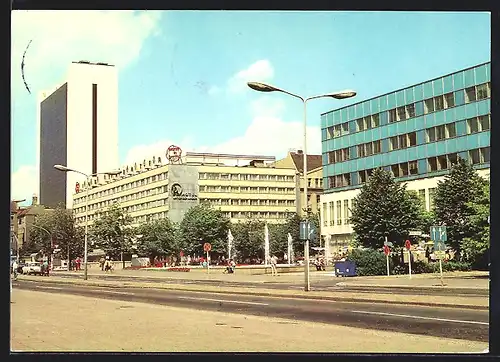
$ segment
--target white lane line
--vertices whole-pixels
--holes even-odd
[[[119,294],[128,295],[135,295],[135,293],[129,292],[114,291],[110,290],[102,290],[102,292],[107,293]]]
[[[50,289],[61,290],[63,289],[59,287],[43,286],[35,286],[36,288],[45,289]]]
[[[487,322],[470,321],[439,318],[428,317],[418,316],[408,315],[396,314],[380,312],[362,311],[355,311],[354,309],[353,313],[367,314],[380,315],[391,316],[407,318],[420,319],[431,320],[447,322],[460,323],[470,324],[489,325],[489,323]]]
[[[257,305],[267,306],[270,304],[264,303],[254,302],[242,301],[228,300],[214,299],[208,298],[188,297],[178,297],[178,299],[198,300],[201,300],[218,302],[242,304],[246,304]]]

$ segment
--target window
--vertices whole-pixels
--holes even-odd
[[[418,196],[420,197],[424,204],[425,204],[425,189],[421,189],[419,190],[418,191]]]
[[[395,177],[399,177],[400,175],[399,165],[397,164],[395,165],[391,165],[391,170],[394,176]]]
[[[479,127],[481,131],[485,131],[490,129],[490,115],[486,115],[478,117],[479,121]]]
[[[488,98],[489,94],[487,84],[485,83],[480,85],[479,85],[476,87],[477,97],[478,100]]]
[[[448,168],[448,164],[447,163],[448,159],[446,155],[441,155],[437,157],[437,165],[439,170],[443,170]]]
[[[371,116],[368,116],[363,118],[363,122],[365,129],[370,129],[371,127]]]
[[[350,159],[349,148],[345,148],[341,150],[342,152],[342,161],[345,161]]]
[[[379,114],[377,113],[378,114],[373,114],[371,117],[371,122],[372,128],[378,127],[380,124]]]
[[[479,164],[481,160],[480,159],[480,154],[479,149],[477,149],[469,151],[469,159],[472,164]]]
[[[479,124],[478,119],[479,118],[475,117],[467,120],[467,125],[468,133],[474,133],[479,132]]]
[[[365,144],[366,151],[366,155],[369,156],[373,154],[372,145],[372,143],[370,142]]]
[[[417,175],[418,173],[418,162],[415,160],[409,162],[409,174],[412,175]]]
[[[363,170],[358,172],[360,183],[365,183],[367,181],[367,177],[366,170]]]
[[[373,142],[373,153],[376,154],[380,153],[381,151],[381,141],[379,140]]]
[[[445,127],[446,126],[443,125],[435,127],[436,131],[436,140],[440,140],[445,139],[446,132],[445,131]]]
[[[458,162],[458,157],[457,153],[451,153],[453,154],[448,154],[448,160],[450,167]]]
[[[342,205],[340,200],[336,202],[337,210],[337,225],[341,225],[342,223]]]
[[[417,143],[416,136],[416,132],[412,132],[408,134],[408,137],[409,147],[415,146]]]
[[[400,166],[401,176],[408,176],[409,172],[409,167],[407,162],[403,163],[402,163],[398,166]]]
[[[358,153],[358,157],[364,157],[366,156],[364,144],[360,145],[357,146]]]
[[[438,170],[437,165],[437,161],[436,157],[430,157],[432,158],[428,158],[428,171],[431,172],[436,171]]]
[[[406,113],[404,105],[403,107],[398,107],[397,110],[398,121],[405,120],[406,118]]]
[[[331,163],[335,163],[335,155],[334,151],[330,151],[329,153],[328,151],[328,163],[333,164]]]
[[[408,139],[406,134],[404,135],[400,135],[399,138],[399,148],[407,148],[408,146]]]
[[[341,125],[342,131],[342,135],[350,134],[349,133],[349,124],[346,122]]]
[[[397,150],[399,148],[398,137],[396,136],[390,138],[390,149],[393,150]]]
[[[410,104],[406,106],[406,110],[407,118],[411,118],[415,117],[415,104]]]
[[[466,101],[467,103],[471,102],[476,101],[476,90],[474,86],[465,89],[466,95]]]
[[[323,225],[326,226],[328,225],[328,221],[327,208],[327,203],[323,203]]]
[[[436,188],[429,188],[429,199],[430,207],[432,208],[434,205],[434,199],[436,191]]]
[[[361,119],[358,119],[356,122],[357,127],[357,131],[363,131],[365,129],[364,126],[364,121],[361,117]]]
[[[341,127],[340,125],[336,125],[335,127],[334,125],[334,137],[340,137],[341,135]]]
[[[329,214],[330,226],[333,226],[334,224],[334,202],[332,201],[333,202],[329,202],[329,209],[330,213]]]
[[[481,163],[489,163],[490,161],[490,147],[484,147],[486,148],[481,148],[480,151]]]
[[[454,107],[454,105],[455,105],[453,92],[451,92],[444,95],[445,103],[445,107],[448,108]]]
[[[456,128],[455,123],[451,123],[453,124],[448,124],[445,126],[446,130],[446,138],[451,138],[456,137]]]
[[[424,102],[424,113],[429,113],[434,112],[434,102],[433,98],[429,98],[431,99],[426,99]]]
[[[349,200],[345,200],[343,201],[344,209],[344,225],[346,225],[348,224],[349,214],[349,208],[348,206]]]
[[[329,176],[328,179],[328,187],[330,188],[334,188],[335,186],[335,176]]]
[[[390,110],[389,111],[389,122],[396,122],[396,109],[392,109]]]
[[[442,95],[434,98],[435,102],[435,109],[436,111],[443,110],[444,108],[444,97]]]

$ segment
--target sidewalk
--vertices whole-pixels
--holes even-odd
[[[300,284],[304,282],[304,273],[284,273],[277,276],[265,275],[230,274],[224,274],[219,271],[214,271],[209,274],[200,272],[171,272],[160,270],[131,270],[117,269],[111,273],[106,273],[99,270],[95,270],[89,269],[89,278],[93,275],[123,276],[140,278],[144,277],[157,279],[161,281],[163,279],[183,279],[200,281],[209,280],[229,281],[245,283],[289,283]],[[314,272],[310,273],[310,279],[312,287],[316,281],[331,281],[333,285],[338,284],[348,286],[393,287],[441,287],[441,283],[439,274],[414,274],[410,280],[409,275],[374,276],[366,277],[359,276],[343,278],[334,276],[332,271],[326,272]],[[488,290],[489,288],[488,272],[452,272],[454,273],[443,273],[445,288],[468,288]],[[52,275],[83,275],[83,271],[77,272],[55,271]]]
[[[317,323],[216,312],[210,312],[141,303],[129,302],[14,289],[11,298],[11,350],[30,352],[86,352],[90,351],[111,352],[332,352],[370,353],[480,353],[488,347],[486,343],[354,328]]]

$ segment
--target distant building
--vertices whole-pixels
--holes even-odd
[[[490,157],[490,108],[491,104],[490,63],[488,62],[431,80],[325,113],[321,117],[323,160],[323,177],[324,193],[321,197],[322,221],[321,235],[330,238],[331,250],[347,247],[353,236],[353,230],[349,220],[352,202],[375,168],[383,168],[392,172],[398,181],[407,183],[407,190],[415,190],[422,199],[427,209],[431,209],[437,184],[442,180],[459,157],[468,160],[482,176],[489,177]]]
[[[307,154],[307,169],[308,191],[308,207],[310,212],[317,213],[319,212],[320,200],[320,196],[323,192],[323,174],[322,159],[321,155],[311,155]],[[297,195],[296,206],[296,212],[300,215],[304,215],[305,206],[302,206],[304,202],[304,190],[303,167],[304,157],[303,150],[289,151],[285,158],[275,162],[275,166],[278,168],[286,168],[295,169],[297,183],[296,187],[301,190]]]
[[[168,217],[175,221],[180,221],[187,210],[198,203],[205,202],[222,211],[232,222],[243,221],[248,217],[263,220],[272,223],[285,221],[289,213],[295,212],[296,192],[295,186],[296,182],[295,170],[290,168],[282,168],[274,166],[275,158],[267,156],[218,154],[188,152],[182,159],[182,164],[162,163],[161,158],[156,158],[126,167],[119,176],[100,176],[93,179],[89,193],[89,222],[92,223],[100,213],[116,202],[129,213],[135,225],[145,222],[149,219],[153,220]],[[87,185],[83,183],[79,192],[73,195],[74,200],[73,209],[78,225],[85,225],[85,198]]]
[[[29,240],[31,232],[38,216],[46,212],[51,211],[50,209],[46,209],[43,205],[38,204],[38,197],[35,195],[33,195],[32,202],[30,206],[25,207],[18,210],[17,217],[17,229],[16,233],[20,248]]]
[[[118,151],[118,91],[117,68],[107,64],[81,61],[70,64],[66,81],[54,89],[39,93],[37,112],[37,165],[39,169],[39,189],[40,203],[53,208],[61,203],[70,209],[76,181],[82,182],[83,175],[71,172],[67,173],[54,169],[54,164],[60,164],[88,174],[115,169],[119,166]]]

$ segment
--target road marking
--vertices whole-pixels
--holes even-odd
[[[110,290],[103,290],[103,292],[108,293],[120,294],[127,295],[135,295],[135,293],[129,292],[114,291]]]
[[[230,303],[243,304],[260,305],[264,306],[268,306],[270,304],[265,303],[253,302],[242,301],[228,300],[215,299],[207,298],[187,297],[178,297],[178,299],[200,300],[210,301]]]
[[[50,289],[61,290],[64,289],[59,287],[43,286],[34,286],[37,288],[46,289]]]
[[[427,317],[419,316],[405,315],[380,312],[362,311],[350,311],[354,313],[367,314],[379,315],[392,316],[408,318],[419,319],[431,320],[447,322],[459,323],[474,324],[485,325],[489,325],[489,323],[487,322],[470,321],[439,318]]]

